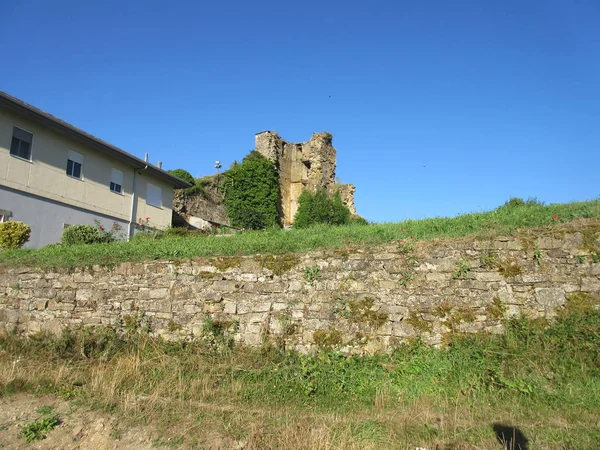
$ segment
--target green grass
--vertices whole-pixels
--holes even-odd
[[[557,319],[550,327],[521,317],[508,322],[506,335],[456,335],[445,348],[435,349],[416,341],[399,347],[391,354],[360,357],[325,351],[309,355],[280,351],[272,347],[254,348],[217,348],[197,342],[167,343],[135,330],[99,329],[64,333],[60,338],[42,334],[27,338],[8,334],[0,339],[0,397],[23,391],[41,395],[53,394],[119,416],[121,426],[151,425],[164,445],[211,447],[210,436],[218,436],[223,447],[226,439],[246,442],[248,448],[357,448],[411,448],[418,447],[451,449],[498,449],[492,426],[498,422],[519,428],[530,441],[530,448],[581,449],[595,448],[600,437],[600,311],[589,308]]]
[[[136,240],[129,243],[123,242],[65,247],[61,246],[50,246],[37,250],[21,249],[0,253],[0,266],[35,266],[44,268],[101,265],[112,265],[125,261],[134,261],[189,258],[207,256],[244,255],[260,253],[267,254],[277,254],[293,252],[304,252],[319,248],[336,248],[352,245],[377,245],[413,236],[418,240],[472,236],[489,236],[514,233],[517,229],[548,226],[581,218],[600,218],[600,200],[564,204],[542,205],[533,203],[510,207],[501,207],[489,212],[467,214],[452,218],[434,218],[393,223],[331,227],[323,226],[285,231],[280,229],[239,233],[231,236],[208,236],[172,237],[155,240]]]

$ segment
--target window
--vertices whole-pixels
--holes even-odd
[[[113,168],[112,170],[111,168],[111,172],[110,191],[111,191],[118,194],[122,194],[123,193],[122,189],[123,183],[123,172],[119,170]]]
[[[83,155],[80,154],[73,151],[69,150],[68,157],[66,173],[68,175],[75,178],[80,179],[82,178]]]
[[[153,206],[161,208],[162,206],[162,189],[150,183],[147,183],[146,198],[146,203]]]
[[[34,135],[21,129],[13,126],[13,132],[10,150],[10,154],[17,157],[28,160],[31,160],[31,151],[33,136]]]
[[[0,223],[8,221],[11,216],[12,216],[12,212],[10,211],[0,209]]]

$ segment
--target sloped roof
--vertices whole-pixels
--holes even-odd
[[[169,183],[175,188],[186,188],[191,186],[191,184],[125,151],[78,128],[54,116],[0,90],[0,106],[29,118],[62,134],[70,136],[75,138],[99,151],[118,159],[128,164],[134,168],[144,168],[147,166],[146,172]]]

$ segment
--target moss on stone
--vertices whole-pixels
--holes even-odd
[[[590,253],[593,262],[600,262],[600,227],[591,227],[582,231],[583,239],[583,250],[584,250]]]
[[[282,255],[268,255],[260,256],[259,260],[261,267],[271,270],[273,274],[279,276],[290,271],[294,267],[300,262],[299,256],[294,254],[284,254]]]
[[[318,330],[313,333],[313,339],[315,343],[319,348],[326,349],[334,349],[342,345],[343,341],[342,332],[335,328],[331,327],[326,330]]]
[[[506,278],[513,278],[523,273],[523,268],[517,263],[513,259],[507,258],[499,263],[498,268],[499,273],[503,275]]]
[[[573,314],[580,314],[585,313],[598,306],[600,306],[600,297],[584,292],[573,292],[566,295],[567,299],[566,303],[558,309],[558,314],[562,316],[567,316]]]
[[[361,300],[352,301],[348,303],[348,316],[351,321],[355,323],[364,323],[374,329],[377,329],[387,322],[388,318],[388,314],[378,312],[371,309],[375,303],[375,299],[371,297],[366,297]]]
[[[227,256],[225,257],[219,257],[211,259],[210,263],[222,272],[227,270],[233,268],[239,267],[240,263],[241,263],[242,259],[241,257],[231,256]]]
[[[414,311],[410,313],[410,316],[404,320],[416,330],[420,332],[431,332],[434,326],[429,322],[423,319],[419,313]]]
[[[214,277],[215,275],[215,273],[206,271],[200,271],[197,276],[203,279],[210,279]]]
[[[451,304],[446,300],[444,300],[434,311],[433,313],[437,316],[441,318],[445,317],[449,315],[453,308]]]
[[[503,304],[498,296],[495,296],[492,301],[492,302],[486,309],[487,314],[490,319],[495,320],[499,320],[503,319],[508,308]]]

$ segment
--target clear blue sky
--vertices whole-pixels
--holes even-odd
[[[195,177],[213,173],[213,160],[220,159],[225,167],[254,148],[254,133],[275,129],[286,141],[306,141],[314,131],[331,131],[338,154],[338,175],[342,182],[355,183],[357,211],[371,221],[395,221],[411,217],[443,216],[495,208],[511,196],[534,197],[550,203],[599,198],[600,187],[600,1],[528,1],[266,1],[53,1],[1,0],[0,39],[4,63],[0,72],[0,88],[136,155],[149,152],[152,163],[162,159],[165,168],[187,168]]]

